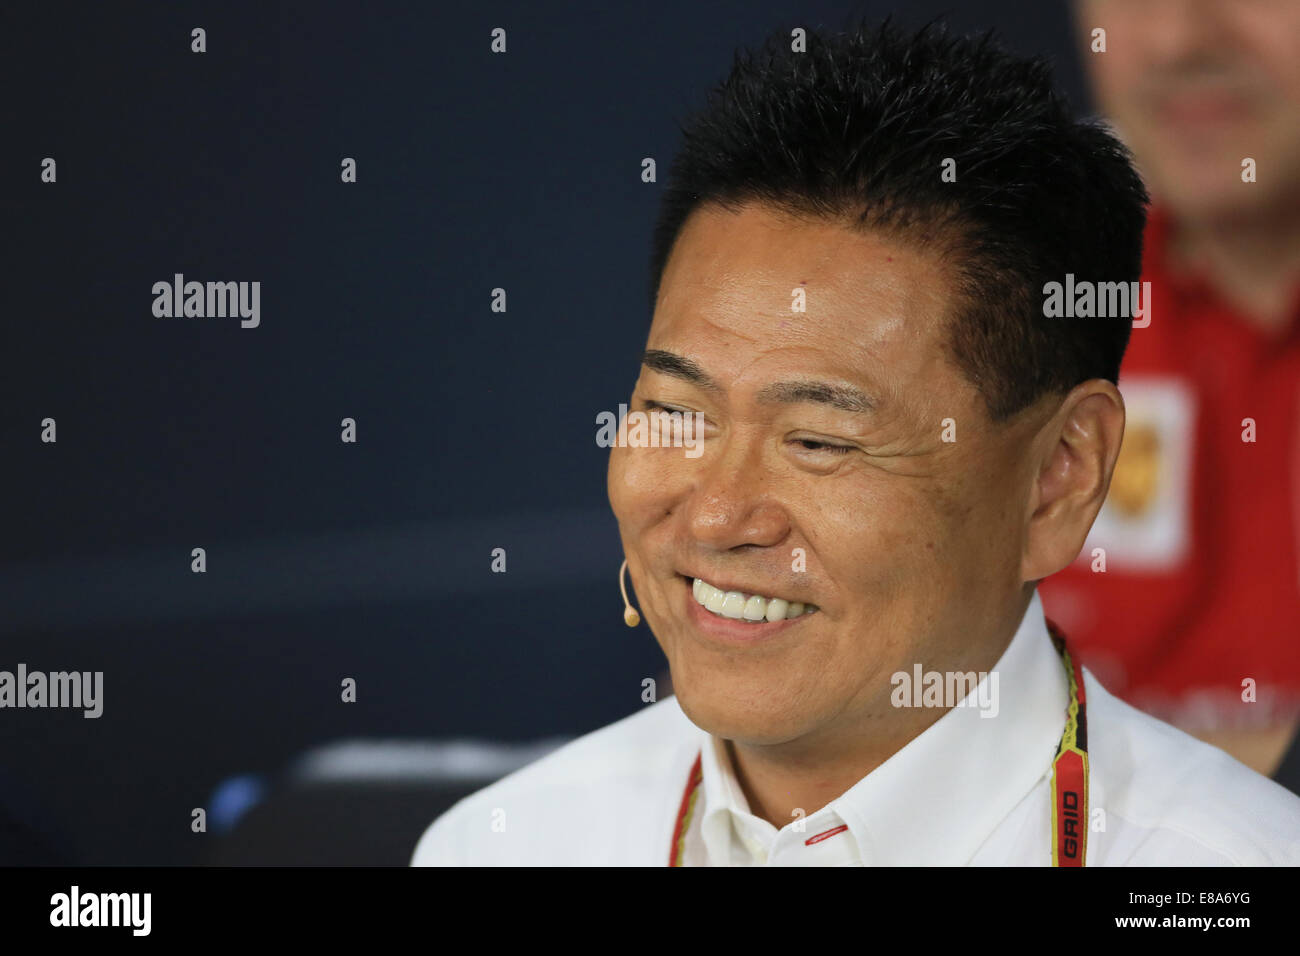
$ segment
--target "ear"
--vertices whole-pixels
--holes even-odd
[[[1056,413],[1045,423],[1034,442],[1037,473],[1030,502],[1021,573],[1026,582],[1038,581],[1067,567],[1080,552],[1106,496],[1123,437],[1125,418],[1123,399],[1113,383],[1095,378],[1079,385],[1068,394]]]

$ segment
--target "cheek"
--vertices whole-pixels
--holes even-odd
[[[1018,566],[1019,554],[1017,532],[1021,518],[1017,510],[1017,490],[1022,479],[1013,466],[997,467],[995,463],[1014,460],[1015,451],[1001,450],[992,454],[979,465],[974,463],[961,471],[961,478],[946,487],[937,500],[936,513],[945,545],[942,574],[957,586],[982,590],[992,581],[1000,580]]]
[[[1138,111],[1134,91],[1147,68],[1147,56],[1140,43],[1135,43],[1131,38],[1136,27],[1122,24],[1108,17],[1082,20],[1079,32],[1082,54],[1094,92],[1104,112],[1120,118],[1132,118]],[[1093,38],[1092,30],[1099,27],[1106,28],[1106,53],[1092,53]]]
[[[881,603],[910,593],[922,596],[943,570],[953,550],[952,536],[960,523],[960,511],[948,498],[937,504],[935,487],[915,480],[893,476],[859,485],[827,500],[823,495],[812,535],[816,554],[825,563],[828,574],[852,592],[865,598],[869,614],[876,615],[883,610]]]
[[[673,449],[645,449],[617,447],[611,449],[607,480],[607,490],[612,509],[620,524],[639,526],[669,511],[674,487],[680,483],[679,471],[683,468],[680,460],[674,464],[668,459]]]
[[[1236,16],[1235,31],[1239,39],[1240,57],[1261,74],[1265,84],[1274,91],[1274,95],[1285,97],[1293,106],[1300,102],[1300,21],[1300,5],[1289,3],[1282,5],[1241,3],[1232,8]]]
[[[626,485],[625,474],[625,467],[626,463],[622,449],[615,447],[610,452],[607,470],[607,493],[612,509],[617,517],[621,520],[623,508],[623,498]]]
[[[1140,63],[1114,62],[1107,59],[1107,66],[1095,67],[1092,74],[1097,98],[1106,114],[1125,125],[1127,131],[1135,128],[1139,134],[1146,129],[1145,107],[1140,103],[1133,92],[1141,79]],[[1103,57],[1099,56],[1099,60],[1109,58],[1109,53]]]

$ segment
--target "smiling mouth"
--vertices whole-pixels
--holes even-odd
[[[816,605],[757,594],[749,594],[737,591],[725,591],[699,578],[692,578],[691,583],[693,599],[704,609],[717,617],[755,624],[793,619],[819,611]]]

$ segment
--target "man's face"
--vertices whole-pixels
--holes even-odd
[[[1207,217],[1256,213],[1295,196],[1300,174],[1300,3],[1295,0],[1083,0],[1075,5],[1078,34],[1099,104],[1133,149],[1153,192],[1183,217]],[[1242,161],[1249,156],[1257,162],[1256,183],[1242,183]],[[1106,52],[1091,52],[1093,29],[1106,30]]]
[[[680,447],[616,447],[611,453],[607,486],[642,611],[667,657],[677,698],[692,721],[718,735],[756,744],[784,742],[820,733],[861,732],[864,721],[887,712],[893,672],[977,661],[1023,591],[1019,571],[1033,468],[1027,464],[1025,424],[993,425],[977,392],[945,356],[945,320],[952,312],[948,276],[937,259],[882,236],[855,234],[836,224],[785,219],[766,206],[750,204],[737,214],[706,206],[687,220],[665,271],[646,349],[660,358],[640,373],[631,402],[633,412],[661,407],[704,414],[703,453],[693,458]],[[725,591],[816,605],[817,611],[784,621],[752,623],[710,613],[692,595],[695,576]],[[792,311],[795,289],[806,290],[806,311]]]

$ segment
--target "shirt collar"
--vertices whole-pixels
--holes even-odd
[[[771,847],[778,831],[773,825],[751,813],[743,790],[733,772],[725,741],[710,734],[705,734],[701,743],[701,762],[703,810],[700,833],[711,865],[728,865],[741,855],[751,857],[753,862],[761,863],[767,849]]]
[[[959,865],[968,862],[997,826],[1049,772],[1064,723],[1068,686],[1061,661],[1052,644],[1037,591],[1011,641],[984,681],[997,675],[996,716],[983,716],[975,691],[827,807],[810,816],[803,832],[813,833],[842,821],[849,828],[835,842],[863,865]],[[723,740],[701,731],[702,806],[700,833],[710,865],[728,865],[740,858],[762,863],[778,839],[778,828],[752,814],[734,772]],[[830,850],[829,840],[817,852]]]

